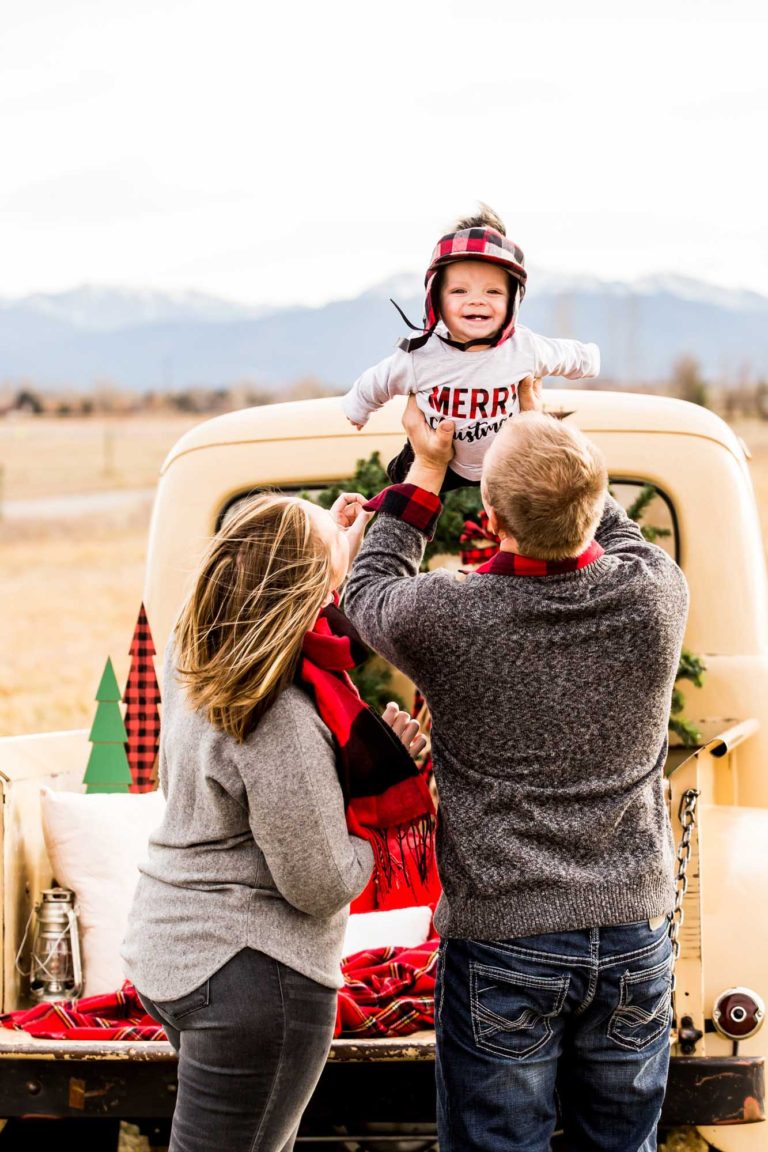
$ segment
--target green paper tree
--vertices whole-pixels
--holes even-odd
[[[92,747],[84,777],[87,793],[128,792],[132,781],[132,777],[125,749],[127,735],[120,708],[121,695],[110,658],[108,658],[96,693],[97,709],[89,736]]]

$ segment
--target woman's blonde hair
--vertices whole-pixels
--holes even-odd
[[[544,413],[524,412],[506,423],[486,455],[481,486],[484,501],[494,509],[500,525],[513,536],[521,553],[536,559],[557,560],[577,556],[592,539],[602,514],[607,490],[607,473],[605,461],[596,446],[578,429]]]
[[[176,625],[177,667],[193,707],[204,710],[210,722],[242,742],[294,677],[304,634],[311,628],[329,592],[332,572],[330,551],[313,527],[310,512],[302,500],[266,493],[250,499],[237,508],[212,539],[205,554],[192,591]]]

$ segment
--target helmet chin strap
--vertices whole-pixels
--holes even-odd
[[[428,328],[420,328],[411,322],[397,303],[390,297],[391,302],[399,313],[402,319],[411,330],[422,333],[419,337],[399,339],[397,346],[407,352],[411,352],[423,346],[430,338],[434,334],[445,344],[458,349],[464,351],[476,346],[492,346],[496,344],[499,333],[492,337],[484,338],[477,338],[464,342],[455,341],[449,337],[445,337],[436,332],[436,324]]]
[[[390,301],[394,306],[407,326],[414,331],[422,333],[420,336],[412,338],[402,337],[397,343],[397,347],[406,352],[412,352],[424,346],[435,331],[436,324],[429,328],[420,328],[411,322],[397,303],[390,297]]]
[[[449,337],[445,337],[436,332],[435,334],[442,342],[460,350],[465,351],[473,347],[482,345],[491,346],[496,345],[498,338],[498,332],[495,337],[481,338],[477,338],[464,342],[455,341]]]

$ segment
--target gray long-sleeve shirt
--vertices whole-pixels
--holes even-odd
[[[368,533],[348,581],[343,606],[365,641],[418,684],[431,710],[433,759],[440,800],[437,841],[438,867],[444,891],[434,922],[443,936],[493,939],[643,920],[672,910],[674,853],[662,782],[670,704],[687,612],[687,587],[680,568],[659,548],[647,541],[610,496],[596,537],[606,554],[575,572],[540,577],[472,573],[463,581],[445,570],[418,574],[426,537],[394,516],[380,512]]]
[[[173,1000],[194,990],[244,947],[256,948],[326,986],[341,987],[340,961],[349,902],[365,887],[373,865],[371,846],[348,833],[331,736],[310,699],[297,686],[288,687],[242,745],[209,723],[203,714],[191,708],[175,675],[170,645],[166,657],[160,756],[160,784],[168,799],[163,822],[150,838],[147,861],[142,867],[122,949],[125,973],[141,992],[156,1000]]]
[[[340,401],[345,414],[351,421],[364,425],[374,411],[394,396],[413,393],[426,420],[432,427],[444,416],[454,422],[454,455],[450,468],[466,479],[479,480],[482,472],[482,461],[493,438],[506,420],[519,412],[518,384],[526,376],[562,376],[569,379],[592,378],[599,374],[600,354],[597,345],[581,343],[575,340],[545,338],[518,324],[512,337],[495,347],[467,353],[445,343],[435,336],[419,349],[408,353],[400,349],[362,374]]]

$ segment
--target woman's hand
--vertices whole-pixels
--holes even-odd
[[[412,718],[408,712],[401,710],[396,702],[389,702],[382,714],[382,719],[393,731],[413,759],[417,758],[427,745],[427,738],[421,734],[418,720]]]
[[[365,511],[364,505],[367,501],[365,497],[359,493],[349,493],[345,492],[340,495],[329,510],[331,516],[335,523],[345,534],[349,548],[349,564],[353,562],[361,545],[366,527],[374,513]]]

